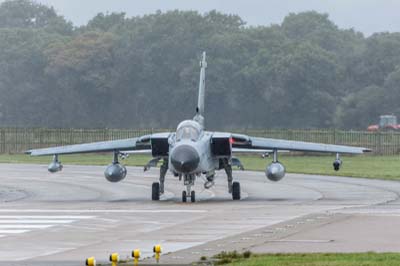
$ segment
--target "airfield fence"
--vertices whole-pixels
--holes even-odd
[[[93,142],[137,137],[143,135],[171,130],[137,129],[54,129],[32,128],[0,128],[0,154],[11,154],[22,153],[27,150],[32,149],[63,145],[78,144],[88,142]],[[265,130],[235,130],[234,132],[245,134],[253,136],[315,142],[356,146],[360,146],[372,149],[374,155],[395,155],[400,154],[400,132],[376,132],[354,131],[348,131],[332,129],[267,129]]]

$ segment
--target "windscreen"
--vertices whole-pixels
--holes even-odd
[[[176,139],[177,141],[184,140],[189,140],[196,141],[199,139],[200,135],[200,130],[196,124],[192,121],[187,121],[189,122],[182,123],[178,128],[176,134]]]

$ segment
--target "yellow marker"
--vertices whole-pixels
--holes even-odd
[[[139,259],[141,255],[141,253],[139,249],[136,249],[132,251],[132,256],[134,259],[134,265],[138,265]]]
[[[112,253],[110,256],[109,260],[112,262],[112,266],[116,266],[119,261],[119,254],[117,253]]]
[[[96,261],[94,257],[89,257],[91,258],[86,259],[86,266],[96,266]]]
[[[162,250],[160,245],[157,245],[153,247],[153,252],[156,253],[162,253]]]
[[[153,251],[155,254],[155,258],[157,262],[158,263],[160,259],[160,254],[162,253],[162,249],[160,245],[157,245],[153,247]]]

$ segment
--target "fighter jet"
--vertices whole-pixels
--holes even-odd
[[[47,169],[52,173],[60,172],[63,167],[59,159],[59,155],[71,154],[107,152],[113,153],[113,162],[106,169],[104,173],[106,179],[111,182],[120,182],[127,176],[127,169],[119,161],[120,157],[125,157],[129,154],[142,153],[150,153],[153,159],[144,167],[145,171],[160,164],[160,170],[159,181],[152,183],[152,200],[158,201],[165,191],[165,178],[168,171],[183,182],[185,188],[182,192],[182,201],[186,202],[189,198],[191,202],[196,202],[196,195],[193,189],[196,179],[204,177],[204,189],[210,189],[214,184],[216,171],[224,170],[227,177],[227,188],[233,200],[241,200],[241,190],[239,179],[234,177],[232,167],[238,167],[243,170],[243,164],[233,154],[237,152],[268,154],[272,154],[272,163],[267,166],[265,172],[268,179],[272,181],[280,181],[285,175],[285,167],[278,159],[278,151],[294,151],[328,153],[336,154],[336,158],[333,163],[334,170],[338,171],[342,164],[339,154],[361,154],[370,150],[365,148],[294,141],[256,137],[226,132],[206,131],[204,126],[206,67],[207,69],[206,54],[204,51],[200,65],[200,76],[198,101],[194,118],[180,123],[175,132],[169,132],[146,135],[137,138],[109,141],[32,150],[26,152],[33,156],[53,155],[53,160]]]

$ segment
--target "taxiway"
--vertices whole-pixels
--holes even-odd
[[[153,245],[158,243],[163,246],[162,263],[185,263],[197,260],[202,256],[210,256],[225,250],[251,250],[255,252],[321,252],[400,251],[400,207],[399,202],[400,182],[350,178],[290,174],[279,183],[269,182],[262,172],[235,172],[235,177],[241,181],[243,200],[233,201],[227,191],[227,182],[223,172],[218,173],[216,186],[209,190],[204,190],[202,180],[197,180],[196,188],[198,203],[181,203],[181,192],[184,186],[175,178],[168,174],[166,182],[166,193],[160,202],[151,202],[151,183],[159,178],[157,169],[144,173],[142,168],[128,167],[128,176],[123,182],[114,184],[107,182],[103,176],[104,167],[90,166],[65,166],[63,173],[49,174],[44,165],[22,165],[0,164],[0,262],[43,264],[47,262],[75,262],[81,265],[87,257],[95,256],[98,262],[107,261],[110,252],[119,252],[122,259],[128,258],[133,249],[140,248],[144,257],[151,257]]]

